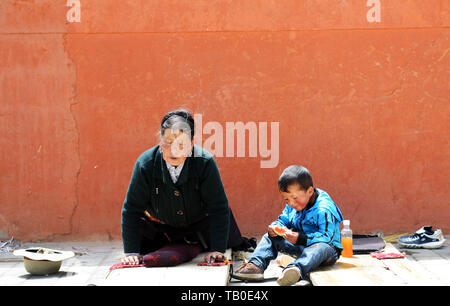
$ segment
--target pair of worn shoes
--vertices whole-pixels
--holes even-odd
[[[232,277],[240,280],[249,281],[264,281],[264,271],[260,268],[254,264],[250,262],[244,262],[232,275]],[[299,269],[295,266],[291,266],[284,269],[281,276],[277,279],[277,283],[281,286],[289,286],[294,284],[298,282],[301,278],[301,274]]]

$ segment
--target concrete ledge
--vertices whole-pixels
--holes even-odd
[[[201,253],[191,261],[179,265],[174,267],[162,267],[148,268],[142,267],[117,269],[112,271],[105,280],[97,284],[101,286],[190,286],[227,286],[229,278],[229,265],[223,266],[197,266],[198,263],[204,261],[205,253]],[[228,249],[225,254],[230,260],[231,256],[231,249]]]
[[[336,286],[340,285],[347,286],[392,286],[415,285],[438,285],[442,283],[433,275],[429,273],[416,262],[406,258],[380,260],[373,258],[369,255],[353,255],[353,257],[347,258],[341,256],[335,265],[322,268],[310,273],[311,282],[316,286]],[[401,253],[391,244],[387,242],[384,252],[389,253]]]

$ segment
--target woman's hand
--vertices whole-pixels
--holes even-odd
[[[124,264],[129,265],[137,265],[141,263],[142,263],[143,259],[144,258],[140,255],[131,255],[121,258],[121,262]]]
[[[219,261],[225,261],[226,259],[225,255],[223,253],[219,252],[210,252],[205,255],[205,259],[206,263],[211,264],[215,262],[216,260]]]

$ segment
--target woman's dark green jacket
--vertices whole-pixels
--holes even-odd
[[[184,165],[177,182],[174,184],[167,169],[158,145],[142,153],[136,162],[122,210],[122,236],[125,253],[140,253],[140,218],[144,217],[145,210],[152,216],[168,225],[179,228],[189,225],[208,216],[210,225],[210,237],[209,245],[211,251],[225,252],[228,240],[230,212],[228,202],[216,162],[210,153],[198,146],[194,145],[192,155],[185,160]]]

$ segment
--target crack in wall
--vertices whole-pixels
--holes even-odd
[[[78,100],[77,81],[77,67],[75,63],[71,57],[67,49],[67,32],[63,36],[63,47],[66,54],[68,58],[73,66],[74,73],[74,77],[72,85],[72,94],[69,101],[69,110],[73,121],[74,127],[76,134],[76,148],[75,148],[78,159],[78,168],[75,174],[74,190],[74,194],[75,198],[74,203],[69,219],[69,231],[66,233],[61,234],[65,236],[71,235],[73,233],[74,223],[73,225],[75,214],[79,206],[79,180],[81,172],[82,163],[81,159],[80,144],[80,132],[78,122],[74,110],[74,106],[79,104]]]

